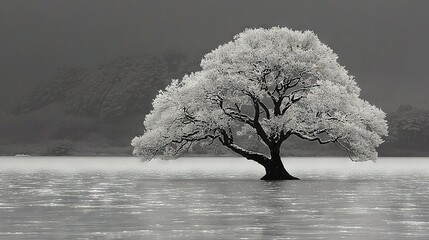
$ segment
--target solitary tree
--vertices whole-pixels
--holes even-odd
[[[353,78],[337,61],[337,55],[327,46],[319,41],[318,37],[311,31],[294,31],[287,28],[274,27],[270,29],[248,29],[234,37],[234,40],[223,45],[205,55],[201,62],[202,70],[185,76],[180,80],[173,80],[171,84],[154,99],[152,112],[147,115],[144,123],[145,131],[143,135],[133,139],[134,153],[147,161],[156,156],[171,158],[181,156],[196,144],[205,145],[217,141],[241,156],[260,164],[267,170],[263,180],[276,180],[297,179],[286,171],[281,160],[280,148],[282,143],[292,136],[322,144],[337,143],[347,150],[351,159],[355,161],[375,160],[377,156],[376,148],[383,142],[382,137],[387,135],[387,126],[384,112],[359,98],[360,90]],[[238,145],[236,140],[238,135],[258,138],[267,148],[268,155]]]

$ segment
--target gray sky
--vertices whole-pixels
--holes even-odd
[[[38,0],[30,1],[0,0],[0,102],[14,101],[12,96],[53,75],[61,65],[91,67],[97,64],[105,63],[117,57],[149,52],[159,52],[171,49],[177,49],[189,54],[212,49],[232,39],[233,35],[241,31],[246,27],[271,26],[284,26],[301,30],[311,29],[340,56],[340,61],[356,78],[363,91],[363,97],[387,111],[393,110],[401,104],[408,103],[423,107],[429,104],[427,63],[429,36],[429,1],[406,0],[330,1],[260,1],[240,0],[204,1],[200,0],[190,1],[161,0],[147,1],[126,1],[104,0],[95,1],[75,0],[71,1],[55,0]]]

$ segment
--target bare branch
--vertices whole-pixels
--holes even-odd
[[[236,153],[250,160],[257,162],[262,165],[265,166],[269,160],[269,158],[264,155],[260,153],[254,152],[243,148],[234,143],[233,140],[232,136],[228,134],[225,130],[222,130],[221,133],[223,137],[224,138],[219,138],[220,142],[227,147]]]
[[[351,150],[338,140],[336,142],[343,148],[345,149],[348,156],[350,160],[355,161],[355,158],[354,160],[350,153],[352,152]]]
[[[335,142],[341,137],[331,138],[326,140],[322,140],[319,136],[315,136],[315,134],[311,136],[307,135],[307,133],[303,133],[295,131],[292,131],[291,134],[295,135],[302,139],[310,141],[317,141],[321,144],[326,144]]]
[[[223,112],[232,119],[242,122],[247,124],[256,130],[257,134],[261,137],[266,145],[270,147],[271,143],[265,131],[259,122],[259,106],[256,99],[252,96],[253,101],[255,110],[255,115],[253,119],[249,116],[243,113],[242,112],[238,107],[238,105],[234,105],[239,109],[237,111],[233,109],[229,108],[225,108],[223,100],[219,100],[219,105]]]
[[[258,100],[259,105],[264,109],[266,116],[267,119],[270,119],[270,113],[268,108],[263,102]]]
[[[270,113],[269,109],[263,102],[263,101],[258,99],[258,98],[248,91],[244,90],[242,90],[243,93],[251,98],[254,103],[256,101],[263,109],[265,113],[267,119],[270,119]]]
[[[311,85],[303,86],[302,88],[296,89],[290,92],[286,97],[290,98],[291,97],[295,95],[295,94],[299,92],[308,90],[314,87],[321,86],[318,84],[313,84]]]

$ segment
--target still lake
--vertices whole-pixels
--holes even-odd
[[[258,181],[264,174],[262,167],[243,158],[208,158],[192,157],[169,161],[154,160],[148,163],[141,163],[138,159],[130,157],[0,157],[0,239],[207,239],[403,239],[429,239],[429,158],[382,158],[376,162],[354,163],[345,158],[283,158],[285,165],[291,174],[300,177],[301,181]]]

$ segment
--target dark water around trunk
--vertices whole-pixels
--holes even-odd
[[[299,181],[277,181],[269,182],[257,180],[264,174],[264,168],[240,158],[188,158],[175,161],[142,163],[133,158],[0,158],[0,239],[341,239],[429,239],[429,158],[415,158],[381,159],[376,163],[352,163],[347,159],[285,158],[285,165],[290,173],[303,179]]]

